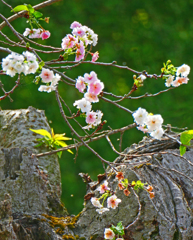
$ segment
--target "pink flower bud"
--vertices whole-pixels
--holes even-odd
[[[51,34],[50,33],[49,31],[43,31],[41,35],[42,40],[49,38]]]

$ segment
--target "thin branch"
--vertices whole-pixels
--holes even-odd
[[[0,16],[6,23],[11,30],[17,38],[21,40],[22,41],[23,40],[19,35],[18,33],[9,22],[1,13]],[[1,27],[0,29],[1,31]]]
[[[96,137],[94,137],[84,142],[86,143],[87,143],[87,144],[91,142],[96,141],[106,136],[106,135],[108,132],[108,135],[116,134],[117,133],[131,129],[135,127],[136,127],[136,123],[132,123],[134,124],[131,124],[122,128],[109,131],[107,131],[107,133],[104,133]],[[69,145],[65,147],[61,148],[60,148],[56,150],[51,151],[37,154],[33,154],[34,156],[39,157],[45,156],[47,155],[51,155],[56,153],[60,151],[65,151],[69,149],[71,149],[82,146],[84,144],[81,142],[78,143]],[[139,156],[138,154],[137,156]]]
[[[56,2],[62,1],[60,0],[49,0],[47,1],[46,1],[37,5],[33,6],[34,9],[37,10],[50,5]],[[11,22],[16,19],[23,16],[26,12],[27,11],[22,11],[18,13],[13,15],[7,19],[9,23],[10,22]],[[3,20],[5,21],[1,23],[0,26],[0,30],[7,25],[8,25],[7,21]]]
[[[60,111],[60,112],[63,118],[72,132],[79,138],[83,145],[89,149],[93,154],[94,152],[94,155],[98,157],[101,161],[109,165],[110,167],[112,163],[108,161],[103,158],[93,149],[83,140],[82,139],[76,131],[77,130],[73,129],[66,116],[62,107],[60,100],[59,94],[57,88],[55,91],[56,95],[56,99],[58,103]]]
[[[134,221],[125,227],[125,229],[127,229],[133,225],[138,221],[141,214],[141,209],[142,207],[140,202],[139,197],[136,193],[133,188],[131,188],[134,194],[137,199],[138,205],[138,212],[137,216]]]
[[[0,80],[0,87],[4,93],[4,94],[5,95],[0,97],[0,101],[6,99],[4,98],[9,97],[11,102],[13,101],[10,97],[9,95],[13,93],[15,89],[19,86],[20,82],[20,75],[18,75],[18,78],[16,82],[15,81],[16,84],[11,90],[7,92],[4,90],[2,82]]]
[[[8,48],[0,47],[0,53],[1,51],[4,52],[11,53],[12,51]]]

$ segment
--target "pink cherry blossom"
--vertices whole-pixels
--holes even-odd
[[[106,190],[110,190],[109,186],[108,188],[108,183],[106,179],[103,184],[100,185],[97,189],[102,195]]]
[[[62,49],[66,50],[65,49],[73,48],[77,42],[77,39],[70,34],[67,35],[67,36],[62,39],[62,44],[61,45]]]
[[[116,209],[114,208],[118,207],[118,205],[121,201],[121,199],[118,199],[116,195],[113,195],[107,199],[107,207],[109,208]]]
[[[44,68],[42,68],[42,73],[41,71],[40,77],[42,78],[42,82],[47,83],[52,82],[52,80],[54,76],[53,70],[52,72],[51,70]]]
[[[184,77],[176,77],[176,81],[175,79],[172,83],[172,86],[177,87],[181,85],[182,84],[187,84],[189,79],[190,78]]]
[[[30,31],[29,38],[33,39],[34,38],[41,38],[42,30],[43,29],[38,28],[40,29],[34,29]]]
[[[96,52],[91,54],[92,56],[92,62],[94,62],[98,60],[99,56],[99,52],[98,51]]]
[[[89,84],[98,80],[97,75],[94,71],[91,71],[90,74],[86,73],[84,75],[85,82]]]
[[[78,92],[82,92],[83,93],[86,87],[84,80],[84,78],[80,76],[79,76],[77,80],[76,81],[75,87],[80,91]]]
[[[84,96],[87,101],[95,103],[95,102],[99,102],[99,100],[97,96],[98,95],[96,95],[92,93],[87,92],[87,93],[84,94]]]
[[[91,112],[87,112],[86,117],[86,123],[89,124],[93,124],[96,120],[96,113],[92,111]]]
[[[41,34],[42,41],[43,40],[48,39],[50,36],[52,34],[48,31],[44,30]]]
[[[75,21],[71,24],[70,28],[72,29],[83,26],[79,23],[80,22]]]
[[[139,126],[136,128],[144,133],[147,133],[148,131],[147,127],[145,126],[147,125],[142,125],[140,126]]]
[[[83,59],[84,59],[85,54],[85,50],[83,53],[80,49],[77,49],[76,54],[75,61],[79,61]]]
[[[77,27],[73,29],[72,34],[76,36],[83,37],[85,34],[84,28],[82,27]]]
[[[103,81],[102,83],[100,80],[97,80],[89,84],[88,91],[89,93],[93,93],[93,94],[97,95],[101,93],[104,87]]]

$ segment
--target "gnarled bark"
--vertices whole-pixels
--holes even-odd
[[[126,229],[124,239],[132,239],[136,240],[147,239],[179,240],[177,239],[189,240],[193,239],[193,220],[192,216],[193,202],[193,151],[187,151],[183,158],[179,156],[178,144],[170,138],[164,138],[160,141],[148,138],[144,138],[139,144],[135,144],[125,150],[124,153],[129,155],[144,154],[131,159],[126,156],[122,156],[116,159],[114,163],[120,163],[117,169],[124,172],[125,177],[130,181],[139,179],[154,186],[155,192],[155,198],[151,200],[148,193],[139,189],[138,196],[133,192],[127,197],[117,189],[117,183],[114,172],[108,168],[109,181],[113,189],[117,191],[117,196],[123,200],[116,209],[113,209],[100,215],[96,211],[96,209],[88,199],[80,216],[74,217],[69,216],[66,209],[62,205],[60,201],[61,187],[59,166],[56,155],[47,156],[37,159],[31,157],[31,153],[44,152],[44,147],[35,149],[37,135],[30,131],[29,128],[38,129],[43,128],[50,131],[49,126],[44,115],[44,112],[30,107],[26,110],[19,110],[13,111],[9,110],[0,112],[0,147],[0,239],[14,239],[21,240],[26,239],[33,240],[48,239],[52,240],[59,239],[103,239],[104,228],[108,227],[112,224],[116,225],[121,220],[124,226],[132,225]],[[91,182],[88,185],[88,193],[94,193],[96,197],[100,194],[96,191],[97,183]]]

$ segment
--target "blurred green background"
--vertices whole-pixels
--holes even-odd
[[[109,63],[116,60],[119,65],[126,65],[138,71],[145,70],[150,73],[160,74],[160,69],[169,58],[176,67],[186,63],[191,67],[193,63],[192,55],[193,51],[193,24],[192,15],[193,1],[175,0],[166,1],[152,0],[143,1],[137,0],[130,1],[118,0],[94,0],[90,1],[82,0],[64,0],[40,10],[46,16],[50,17],[50,24],[42,23],[43,27],[51,31],[51,38],[38,42],[60,47],[62,38],[67,34],[71,32],[70,25],[75,20],[93,29],[99,36],[99,41],[92,51],[99,51],[100,55],[99,61]],[[81,147],[75,163],[72,154],[65,152],[60,160],[62,180],[62,199],[70,214],[76,214],[82,209],[83,197],[87,189],[78,174],[80,172],[88,173],[92,179],[97,180],[97,174],[104,172],[100,160],[84,147]],[[192,117],[192,110],[193,99],[191,73],[188,85],[183,85],[173,90],[153,98],[145,98],[137,100],[126,100],[122,104],[133,111],[140,107],[146,108],[150,112],[162,114],[165,124],[171,123],[173,126],[193,128]],[[12,93],[13,103],[7,98],[1,102],[1,109],[11,109],[26,108],[30,106],[40,109],[44,109],[47,117],[56,134],[66,132],[67,137],[72,135],[60,115],[54,93],[42,93],[37,91],[38,86],[33,83],[34,75],[22,79],[21,86]],[[105,83],[105,90],[119,95],[127,93],[131,89],[133,81],[132,74],[128,71],[112,67],[98,66],[87,64],[83,64],[71,70],[66,70],[65,74],[74,79],[92,71],[96,71],[98,78]],[[123,127],[133,122],[132,116],[120,110],[105,102],[100,102],[92,105],[94,110],[101,109],[107,122],[103,129]],[[74,101],[82,98],[82,94],[72,87],[59,83],[59,90],[64,99],[69,105],[72,111],[77,112],[73,105]],[[137,90],[133,96],[138,96],[146,92],[155,93],[166,88],[163,80],[146,79],[143,87]],[[117,156],[111,149],[105,139],[89,144],[103,157],[112,162]],[[143,134],[134,128],[123,135],[123,149],[142,138]],[[7,0],[6,2],[14,7],[24,3],[36,5],[42,1],[39,0]],[[27,26],[25,19],[18,19],[11,23],[22,34]],[[1,76],[1,80],[4,84],[6,90],[10,90],[15,80],[7,76]],[[0,2],[0,11],[8,18],[11,14],[9,8]],[[44,61],[57,58],[58,54],[53,55],[41,55]],[[4,27],[3,32],[15,40],[8,27]],[[111,138],[117,149],[119,134]],[[6,53],[0,52],[0,59],[6,57]],[[14,47],[14,51],[22,52],[23,50]],[[84,124],[83,119],[79,120]],[[6,46],[0,43],[4,47]]]

